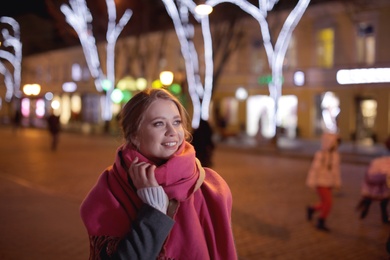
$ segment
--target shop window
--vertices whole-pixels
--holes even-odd
[[[293,95],[283,95],[285,96],[281,96],[278,102],[278,106],[277,119],[276,123],[282,135],[283,135],[290,138],[295,138],[296,136],[297,124],[297,109],[298,101],[297,96]]]
[[[356,45],[357,54],[356,52],[357,62],[363,64],[370,65],[374,64],[375,60],[375,44],[374,27],[372,24],[366,23],[359,23],[357,27],[357,38],[356,42],[357,46]]]
[[[376,134],[374,130],[375,123],[377,114],[377,101],[371,98],[357,97],[355,101],[357,110],[356,113],[357,114],[356,121],[356,131],[353,136],[354,140],[360,143],[371,144],[376,142]]]
[[[254,96],[250,96],[247,100],[247,134],[250,136],[255,136],[259,139],[266,138],[270,138],[274,136],[275,131],[272,119],[274,115],[274,102],[271,97],[264,95],[258,95]],[[279,134],[291,138],[296,137],[297,123],[297,108],[298,100],[296,96],[292,95],[287,95],[285,96],[281,96],[278,103],[278,112],[276,118],[276,124],[279,131]]]
[[[319,67],[326,68],[331,68],[333,67],[334,59],[334,30],[331,28],[326,28],[319,31],[318,32],[316,37],[317,41],[317,46],[316,50],[317,64]]]

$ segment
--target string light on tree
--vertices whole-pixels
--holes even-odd
[[[91,76],[95,79],[95,85],[98,91],[103,91],[103,80],[107,80],[110,81],[109,88],[105,90],[106,94],[102,112],[102,118],[106,121],[112,120],[112,115],[111,104],[112,106],[111,94],[114,89],[115,75],[115,46],[118,38],[124,27],[128,22],[132,15],[132,11],[128,8],[116,24],[116,8],[114,0],[106,0],[108,16],[108,23],[106,37],[107,44],[106,47],[106,61],[107,75],[104,75],[100,63],[95,39],[92,33],[92,25],[91,25],[93,18],[85,0],[69,0],[69,5],[65,4],[61,5],[61,11],[65,16],[66,20],[75,30],[79,37]]]
[[[20,41],[20,27],[17,21],[10,17],[3,16],[5,17],[0,17],[0,23],[4,25],[8,25],[12,30],[12,31],[5,27],[1,30],[2,40],[1,46],[13,48],[13,53],[5,50],[0,49],[0,68],[0,73],[4,76],[4,80],[6,87],[5,101],[10,101],[14,97],[20,97],[21,70],[22,52],[22,44]],[[12,66],[13,72],[7,65],[4,61],[8,62]]]
[[[268,11],[271,11],[278,2],[278,0],[259,0],[258,6],[254,5],[247,1],[241,0],[208,0],[204,3],[213,7],[222,3],[231,3],[236,5],[244,11],[252,16],[259,24],[261,31],[264,47],[267,55],[269,68],[272,70],[272,81],[268,84],[270,95],[274,101],[274,111],[272,119],[273,128],[274,130],[273,135],[276,135],[276,117],[278,109],[278,101],[282,94],[283,64],[285,56],[293,31],[310,3],[310,0],[299,0],[295,7],[290,13],[284,23],[276,41],[275,46],[272,45],[269,25],[266,19]]]

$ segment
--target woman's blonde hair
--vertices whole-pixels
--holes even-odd
[[[120,113],[120,125],[122,132],[124,138],[127,144],[131,145],[132,147],[136,148],[132,141],[137,135],[142,121],[144,117],[144,114],[152,103],[158,99],[169,100],[175,103],[179,111],[181,118],[186,140],[189,140],[191,137],[188,124],[189,120],[188,113],[176,97],[171,94],[171,93],[164,89],[155,89],[150,88],[138,93],[127,102],[123,108]]]

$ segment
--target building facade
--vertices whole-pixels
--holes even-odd
[[[353,140],[368,144],[384,141],[390,134],[389,118],[390,114],[390,52],[388,48],[390,41],[389,30],[387,25],[390,21],[390,3],[385,0],[378,0],[363,7],[336,2],[311,6],[306,11],[293,33],[283,65],[283,90],[278,105],[277,123],[281,134],[289,138],[317,139],[324,130],[338,132],[343,140]],[[248,16],[239,21],[243,34],[242,44],[232,54],[224,65],[222,73],[215,83],[211,109],[211,124],[226,135],[237,135],[243,132],[252,137],[268,138],[270,134],[272,109],[268,86],[270,72],[258,23]],[[61,107],[56,110],[61,116],[62,122],[67,128],[89,132],[100,131],[103,121],[101,115],[101,107],[104,92],[98,91],[91,76],[81,46],[27,57],[22,61],[22,85],[36,83],[42,87],[38,96],[24,96],[21,100],[22,109],[26,107],[24,124],[40,126],[40,121],[52,108],[52,100],[57,100]],[[183,83],[184,62],[180,52],[180,46],[174,31],[154,33],[140,37],[119,39],[116,48],[116,82],[125,77],[145,79],[149,87],[162,70],[174,71],[176,81]],[[289,12],[271,13],[269,17],[269,27],[273,38],[277,39],[281,27]],[[12,109],[2,102],[0,114],[4,121]],[[104,44],[98,47],[101,61],[106,60]],[[114,116],[111,124],[115,124],[115,116],[121,108],[121,104],[116,104],[113,110]],[[200,54],[202,48],[202,39],[196,37],[195,42]],[[243,91],[248,95],[241,98],[236,95],[238,90]],[[188,96],[185,101],[191,115],[191,104]],[[52,97],[45,96],[50,92]],[[195,35],[199,35],[198,27]],[[0,91],[2,97],[4,87]]]

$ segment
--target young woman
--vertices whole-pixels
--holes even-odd
[[[194,149],[188,141],[190,135],[187,126],[187,114],[178,100],[167,91],[162,89],[148,89],[134,96],[124,107],[121,113],[121,125],[125,141],[123,145],[118,148],[114,164],[106,169],[81,205],[81,216],[89,234],[91,251],[90,259],[196,259],[203,260],[208,259],[219,260],[237,259],[231,225],[232,196],[227,183],[214,171],[208,168],[203,168],[196,158]]]
[[[316,227],[322,231],[329,231],[329,228],[325,224],[327,218],[330,212],[332,205],[332,188],[340,188],[341,184],[340,169],[340,156],[338,151],[339,139],[336,134],[326,133],[322,135],[321,142],[321,149],[315,153],[306,181],[307,186],[317,191],[320,201],[313,205],[307,207],[307,217],[309,221],[312,220],[313,214],[317,212],[320,213]]]

